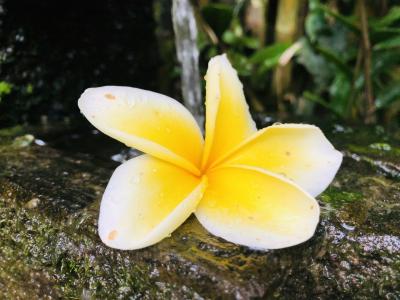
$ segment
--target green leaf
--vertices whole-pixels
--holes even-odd
[[[258,74],[256,75],[261,76],[265,75],[266,72],[272,69],[278,65],[279,61],[279,57],[273,57],[275,58],[268,59],[263,62],[259,67],[258,72],[257,70]]]
[[[324,107],[335,114],[344,119],[347,115],[348,98],[350,94],[351,88],[351,83],[347,79],[347,77],[343,74],[339,73],[336,77],[330,89],[331,100],[328,102],[326,101],[318,95],[309,91],[305,91],[302,96],[307,100],[318,104]]]
[[[393,38],[390,38],[381,42],[380,42],[373,47],[373,50],[384,50],[396,48],[400,47],[400,36],[397,36]]]
[[[351,80],[343,73],[339,72],[335,77],[335,78],[329,89],[330,97],[330,107],[340,115],[340,116],[345,117],[347,116],[349,100],[351,91]]]
[[[306,18],[305,23],[305,30],[307,35],[312,42],[316,42],[316,41],[318,37],[323,31],[327,29],[327,26],[323,12],[321,9],[312,9]]]
[[[266,73],[267,72],[277,66],[280,58],[284,51],[290,47],[290,43],[276,43],[272,45],[261,49],[256,52],[249,58],[249,62],[256,65],[255,73],[255,77],[258,78],[265,77]]]
[[[389,50],[387,51],[373,51],[372,56],[372,75],[373,77],[377,77],[383,73],[390,71],[392,67],[397,67],[400,63],[400,56],[397,50]]]
[[[244,36],[242,37],[241,38],[241,43],[248,48],[252,49],[256,49],[260,47],[260,43],[259,39],[258,39],[254,37]]]
[[[352,70],[347,66],[345,62],[341,60],[338,56],[326,48],[318,46],[315,46],[315,49],[328,61],[332,63],[340,70],[349,78],[352,78]]]
[[[234,46],[239,48],[243,48],[243,47],[251,49],[255,49],[259,48],[260,44],[259,40],[257,38],[245,36],[239,36],[230,30],[228,30],[224,32],[222,36],[222,40],[227,44],[231,46]]]
[[[275,43],[275,44],[263,48],[257,51],[250,57],[249,61],[252,63],[256,64],[261,63],[265,63],[266,61],[275,60],[279,60],[279,58],[286,49],[290,47],[290,43]]]
[[[377,28],[372,28],[372,34],[376,35],[387,34],[399,34],[400,32],[400,28],[386,27],[379,27]]]
[[[393,23],[399,20],[400,20],[400,6],[395,6],[393,7],[392,7],[386,16],[374,20],[370,20],[369,24],[371,28],[375,29],[379,27],[385,27],[389,26]]]
[[[248,76],[252,75],[251,68],[252,70],[251,65],[249,62],[248,58],[239,52],[229,51],[228,54],[229,59],[232,63],[233,66],[237,71],[240,76]]]
[[[383,89],[377,94],[376,101],[376,107],[379,109],[388,107],[388,106],[397,101],[400,101],[400,82],[398,81],[392,83],[384,89]]]
[[[336,113],[332,108],[328,102],[327,102],[319,96],[318,95],[313,93],[309,91],[304,91],[303,96],[306,100],[319,104],[324,107],[330,111],[332,111],[335,113]]]
[[[357,33],[361,32],[360,31],[360,29],[357,25],[355,21],[353,16],[351,17],[344,16],[332,10],[328,7],[324,5],[320,4],[319,6],[318,4],[318,8],[322,10],[327,14],[333,17],[351,30]]]
[[[224,32],[222,36],[222,40],[227,44],[229,45],[233,45],[237,43],[237,37],[232,31],[228,30]]]
[[[304,66],[311,75],[313,79],[315,86],[315,92],[320,93],[327,89],[335,74],[336,68],[326,61],[326,60],[322,55],[318,54],[308,41],[307,39],[303,38],[301,41],[303,46],[299,51],[296,61],[300,64]]]
[[[222,36],[222,40],[227,44],[231,46],[244,47],[251,49],[255,49],[259,48],[260,44],[259,40],[257,38],[246,36],[239,36],[230,30],[228,30],[224,32]]]

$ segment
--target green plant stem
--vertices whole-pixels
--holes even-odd
[[[358,109],[352,109],[358,106],[354,106],[356,93],[356,88],[355,84],[360,72],[360,68],[361,68],[363,52],[361,48],[359,48],[357,55],[356,63],[355,68],[353,74],[351,89],[350,95],[348,103],[346,110],[347,115],[356,120]]]

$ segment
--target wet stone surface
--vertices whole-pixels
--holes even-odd
[[[169,238],[154,246],[138,251],[119,251],[108,248],[101,243],[97,235],[97,221],[99,201],[112,171],[118,164],[110,159],[119,160],[131,154],[126,151],[120,155],[123,146],[104,142],[108,139],[100,134],[63,129],[63,133],[41,130],[36,132],[21,128],[0,132],[0,299],[55,299],[59,298],[84,299],[248,299],[252,298],[273,299],[400,299],[400,137],[398,132],[389,134],[383,128],[355,129],[336,126],[326,131],[337,148],[345,154],[344,162],[334,182],[318,199],[322,207],[321,222],[314,237],[306,243],[286,249],[263,252],[255,251],[226,242],[207,233],[193,216]]]

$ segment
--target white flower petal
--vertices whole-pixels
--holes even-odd
[[[149,246],[158,242],[169,235],[191,215],[201,198],[206,185],[205,179],[201,180],[185,170],[147,155],[143,155],[132,159],[118,167],[111,178],[102,199],[99,220],[99,234],[103,242],[110,247],[121,249],[137,249]]]
[[[124,143],[129,146],[182,167],[194,173],[199,174],[199,169],[203,147],[203,139],[200,128],[188,110],[172,98],[156,93],[135,88],[115,86],[106,86],[87,89],[81,96],[78,102],[81,111],[93,125],[106,134]]]
[[[225,55],[221,55],[212,58],[209,63],[206,77],[206,122],[205,127],[206,129],[205,146],[203,158],[203,166],[207,166],[215,160],[247,138],[257,130],[254,122],[251,117],[245,98],[242,85],[235,71]]]
[[[294,184],[284,178],[259,168],[242,166],[219,167],[208,174],[208,186],[195,214],[202,225],[210,232],[231,242],[262,250],[289,247],[303,242],[312,237],[319,220],[319,205],[310,195]]]
[[[280,125],[275,125],[262,129],[246,141],[230,154],[222,163],[226,165],[233,164],[240,164],[264,168],[265,169],[284,176],[293,181],[307,191],[313,196],[316,196],[325,190],[332,181],[340,166],[342,161],[342,154],[333,147],[318,127],[312,125],[300,124],[282,124]]]

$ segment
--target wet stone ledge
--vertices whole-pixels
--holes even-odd
[[[400,299],[400,178],[396,172],[400,163],[399,136],[389,136],[382,142],[382,135],[366,136],[357,133],[335,132],[336,144],[345,154],[344,163],[333,184],[318,198],[322,208],[321,221],[314,237],[306,243],[286,249],[263,252],[255,251],[226,242],[207,233],[193,217],[170,236],[157,245],[138,251],[117,251],[104,246],[97,237],[97,218],[100,198],[115,165],[87,153],[59,149],[59,143],[38,146],[29,137],[27,143],[20,143],[26,136],[19,140],[2,138],[0,150],[0,299],[11,299],[216,299]],[[362,140],[356,142],[354,136]]]

